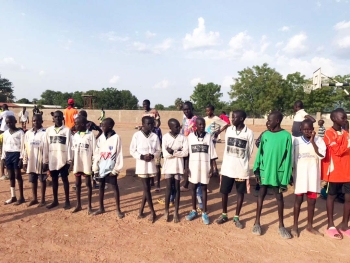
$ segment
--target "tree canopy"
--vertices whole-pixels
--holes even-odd
[[[222,96],[221,90],[221,86],[217,84],[210,82],[211,83],[204,84],[198,83],[197,85],[194,89],[193,93],[190,97],[190,98],[194,103],[194,107],[198,110],[204,110],[208,104],[210,104],[217,108],[221,105],[222,105],[220,99]]]
[[[0,76],[0,101],[5,102],[13,102],[15,99],[14,92],[14,88],[12,84],[8,79],[4,78],[1,77],[1,74]]]

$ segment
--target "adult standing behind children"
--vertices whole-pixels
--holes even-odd
[[[64,122],[63,124],[70,129],[72,129],[75,124],[74,121],[75,118],[78,113],[77,109],[74,108],[74,103],[75,105],[74,99],[70,98],[69,100],[68,98],[68,106],[64,111],[63,116],[64,114]]]
[[[229,124],[217,116],[214,115],[214,113],[215,107],[212,105],[208,105],[206,108],[206,115],[208,115],[204,118],[205,120],[206,127],[205,128],[206,132],[210,134],[213,141],[215,147],[217,140],[218,136],[230,126]]]
[[[2,120],[0,128],[0,131],[3,132],[9,129],[6,123],[6,118],[9,116],[14,116],[14,113],[11,111],[9,109],[7,104],[3,104],[2,107],[3,111],[0,116],[1,121]]]
[[[326,202],[328,222],[326,233],[329,237],[336,239],[342,239],[343,236],[350,237],[350,230],[348,226],[350,211],[350,148],[349,133],[345,130],[341,128],[346,125],[347,119],[347,115],[343,109],[337,109],[331,112],[331,119],[333,122],[333,126],[329,129],[326,130],[324,140],[327,148],[326,153],[326,157],[322,160],[321,173],[321,179],[328,183],[327,187],[328,193]],[[334,224],[334,202],[337,196],[340,191],[345,194],[345,199],[343,213],[343,218],[338,230]]]
[[[292,136],[295,137],[301,137],[302,135],[302,133],[300,129],[302,121],[306,119],[308,119],[312,121],[312,123],[316,122],[317,121],[304,110],[304,106],[302,101],[296,101],[294,104],[293,109],[295,113],[292,129]]]
[[[71,209],[69,198],[69,182],[68,178],[69,174],[69,169],[73,159],[72,152],[72,135],[71,130],[67,127],[63,125],[63,113],[60,111],[56,111],[53,116],[54,120],[54,126],[49,127],[46,131],[46,137],[48,144],[47,150],[45,150],[44,157],[44,164],[49,165],[49,169],[52,180],[53,198],[54,198],[53,202],[46,207],[49,209],[53,208],[59,205],[58,198],[58,180],[60,175],[64,185],[65,199],[65,204],[64,209]]]
[[[21,123],[22,129],[25,130],[26,130],[26,126],[27,122],[29,125],[29,113],[26,109],[26,107],[23,107],[22,112],[21,110],[19,114],[18,115],[19,119],[19,123]]]

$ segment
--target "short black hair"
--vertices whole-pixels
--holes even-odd
[[[6,120],[7,119],[11,119],[16,121],[16,117],[14,115],[10,115],[6,117],[5,122]]]
[[[242,116],[243,120],[245,120],[247,116],[246,112],[242,110],[236,110],[232,113],[238,114],[241,118]]]
[[[269,114],[270,115],[276,116],[279,121],[282,122],[283,118],[283,114],[279,111],[274,111]]]
[[[115,123],[113,119],[109,117],[107,118],[106,118],[102,121],[105,122],[109,122],[109,123],[113,128],[115,124]]]
[[[222,111],[222,114],[226,115],[226,112],[224,111]]]
[[[7,104],[3,104],[3,107],[7,109],[8,107],[8,105]]]
[[[54,116],[54,112],[51,112],[50,115],[53,116]]]
[[[32,119],[37,118],[35,119],[39,120],[43,121],[43,118],[41,114],[34,114],[32,118]]]
[[[304,107],[303,102],[299,100],[295,102],[294,105],[295,106],[301,109],[305,108]]]
[[[87,112],[84,110],[80,110],[79,115],[84,116],[86,119],[87,117]]]
[[[302,127],[306,124],[311,125],[312,128],[313,126],[313,122],[309,119],[304,119],[301,124],[301,128]]]
[[[146,99],[142,102],[145,103],[148,105],[150,105],[150,100]]]
[[[142,124],[147,120],[154,120],[154,118],[150,116],[145,116],[143,117],[142,118]]]
[[[196,122],[199,121],[203,121],[205,124],[205,119],[202,117],[197,117]]]
[[[205,107],[213,111],[215,110],[215,107],[212,105],[210,104]]]
[[[330,116],[332,120],[333,117],[334,119],[334,116],[338,113],[342,113],[346,114],[345,110],[342,108],[338,108],[332,111]]]
[[[188,101],[187,101],[183,103],[183,106],[186,105],[192,110],[194,109],[193,106],[192,102]]]
[[[173,123],[174,124],[180,124],[178,120],[174,118],[172,118],[168,120],[168,125],[170,129],[170,125]]]
[[[326,122],[322,119],[321,119],[317,122],[321,122],[324,123]]]
[[[56,113],[62,116],[63,118],[63,112],[59,110],[58,110],[53,113],[55,114]]]
[[[77,120],[81,120],[83,123],[84,124],[88,123],[87,122],[87,118],[85,116],[79,115],[74,119]]]

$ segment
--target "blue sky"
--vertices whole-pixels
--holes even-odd
[[[24,97],[29,99],[40,98],[40,94],[47,89],[66,91],[98,89],[105,87],[114,87],[120,89],[127,89],[137,96],[140,102],[146,98],[151,100],[152,105],[159,103],[170,106],[177,97],[188,99],[197,83],[213,82],[222,85],[223,100],[229,100],[227,93],[239,70],[266,62],[284,75],[298,71],[311,78],[313,72],[320,67],[325,75],[350,74],[350,4],[348,0],[313,0],[218,1],[77,1],[59,0],[45,1],[37,0],[20,1],[0,0],[1,11],[0,22],[0,74],[13,82],[17,99]]]

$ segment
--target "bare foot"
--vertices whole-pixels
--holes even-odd
[[[155,213],[151,215],[149,219],[150,222],[154,223],[156,219],[156,214]]]
[[[69,210],[71,207],[70,202],[65,202],[64,210],[65,208],[65,210]]]
[[[46,205],[46,201],[41,201],[38,205],[37,207],[42,207]]]
[[[124,218],[125,214],[124,216],[124,212],[123,214],[120,210],[118,211],[117,212],[117,217],[120,219]]]
[[[313,228],[308,228],[307,226],[306,230],[310,233],[315,235],[324,236],[323,234]]]
[[[296,238],[299,237],[299,232],[298,227],[294,227],[294,225],[291,231],[291,235]]]
[[[14,206],[18,206],[24,203],[25,203],[25,199],[23,198],[19,199],[16,203],[15,201]]]
[[[92,208],[90,207],[88,207],[87,214],[89,215],[93,214]]]
[[[51,209],[58,206],[60,204],[57,202],[53,202],[47,206],[46,207],[47,209]]]
[[[71,212],[74,213],[78,212],[82,210],[82,207],[78,205],[79,206],[74,207],[76,208]]]
[[[100,209],[93,213],[93,215],[99,215],[105,213],[105,212],[104,208],[100,208]]]
[[[34,199],[36,200],[29,201],[31,202],[28,204],[28,207],[38,204],[39,204],[38,200]]]
[[[169,222],[169,212],[165,212],[164,216],[164,220],[167,222]]]
[[[175,224],[176,223],[179,223],[179,217],[177,213],[175,213],[174,216],[173,220]]]
[[[139,213],[138,217],[136,218],[139,219],[143,219],[144,217],[144,213]]]

